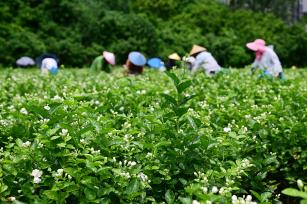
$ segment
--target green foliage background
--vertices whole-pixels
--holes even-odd
[[[148,0],[45,0],[1,0],[0,5],[0,66],[14,65],[16,58],[25,55],[36,57],[44,52],[56,53],[63,64],[70,66],[76,66],[80,67],[89,65],[94,57],[98,55],[105,49],[115,52],[118,58],[118,63],[123,63],[128,53],[133,50],[143,51],[148,57],[157,56],[164,58],[169,54],[175,51],[182,55],[186,54],[190,49],[193,43],[198,43],[208,48],[223,66],[241,67],[251,62],[254,55],[245,48],[245,43],[256,38],[265,38],[269,44],[273,44],[282,61],[285,66],[306,66],[307,46],[307,36],[302,22],[289,26],[276,16],[241,9],[234,10],[226,6],[211,0],[160,0],[154,1]]]

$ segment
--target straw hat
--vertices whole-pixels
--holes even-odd
[[[198,45],[193,45],[192,50],[191,48],[190,55],[191,55],[201,52],[208,50],[207,49]]]
[[[167,57],[170,59],[176,60],[180,61],[181,59],[181,58],[177,53],[173,53]]]
[[[144,66],[146,63],[146,59],[144,55],[139,52],[133,51],[135,52],[130,52],[130,54],[128,56],[129,61],[135,65],[138,66]]]
[[[257,50],[261,51],[265,50],[266,46],[266,42],[262,39],[257,39],[253,42],[251,42],[246,44],[247,48],[248,48],[253,51],[259,51]]]
[[[110,52],[104,51],[103,54],[103,56],[108,63],[112,65],[115,65],[115,55],[114,54]]]

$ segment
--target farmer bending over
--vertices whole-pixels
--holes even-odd
[[[277,77],[281,79],[285,79],[284,78],[283,72],[281,64],[277,55],[274,51],[272,47],[266,45],[265,41],[262,39],[257,39],[253,42],[247,43],[246,46],[251,50],[255,52],[256,56],[255,60],[252,65],[252,72],[254,72],[257,68],[262,70],[264,71],[263,75]]]
[[[146,59],[143,54],[139,53],[141,52],[136,52],[134,51],[129,53],[128,58],[125,65],[124,64],[125,72],[126,73],[130,75],[135,75],[142,74],[144,69],[144,65],[146,64]]]
[[[202,68],[208,76],[209,75],[213,75],[222,70],[221,69],[221,68],[215,59],[211,54],[210,52],[206,51],[206,48],[197,45],[193,45],[192,49],[190,53],[190,57],[187,58],[186,63],[187,61],[190,65],[190,70],[194,73],[200,68]]]
[[[110,52],[104,51],[103,54],[95,58],[91,65],[90,69],[94,71],[101,71],[101,70],[106,72],[109,73],[111,72],[111,66],[115,65],[115,56],[114,54]]]
[[[172,54],[168,56],[168,60],[166,64],[167,71],[168,70],[169,70],[173,68],[173,67],[180,66],[180,62],[181,58],[177,53],[172,53]]]
[[[58,66],[57,61],[53,58],[44,58],[42,61],[41,66],[41,70],[43,74],[47,74],[49,73],[53,74],[57,74],[58,70]]]

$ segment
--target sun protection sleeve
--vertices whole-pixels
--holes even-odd
[[[91,65],[90,69],[94,71],[100,71],[102,68],[102,64],[103,56],[99,56],[95,58]]]

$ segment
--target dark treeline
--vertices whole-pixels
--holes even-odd
[[[307,65],[307,36],[302,21],[290,26],[277,17],[271,14],[266,14],[240,9],[234,9],[211,0],[110,0],[0,0],[0,66],[13,66],[17,58],[24,55],[36,57],[44,52],[51,52],[57,54],[63,64],[78,67],[88,66],[94,57],[98,55],[105,49],[116,53],[118,63],[123,63],[129,51],[138,50],[145,53],[147,57],[158,56],[163,58],[174,51],[182,55],[186,54],[194,43],[207,47],[217,59],[222,66],[241,67],[253,61],[253,53],[249,52],[245,47],[246,42],[259,38],[264,38],[269,44],[273,44],[282,61],[283,65],[288,66],[296,65],[302,67]]]

